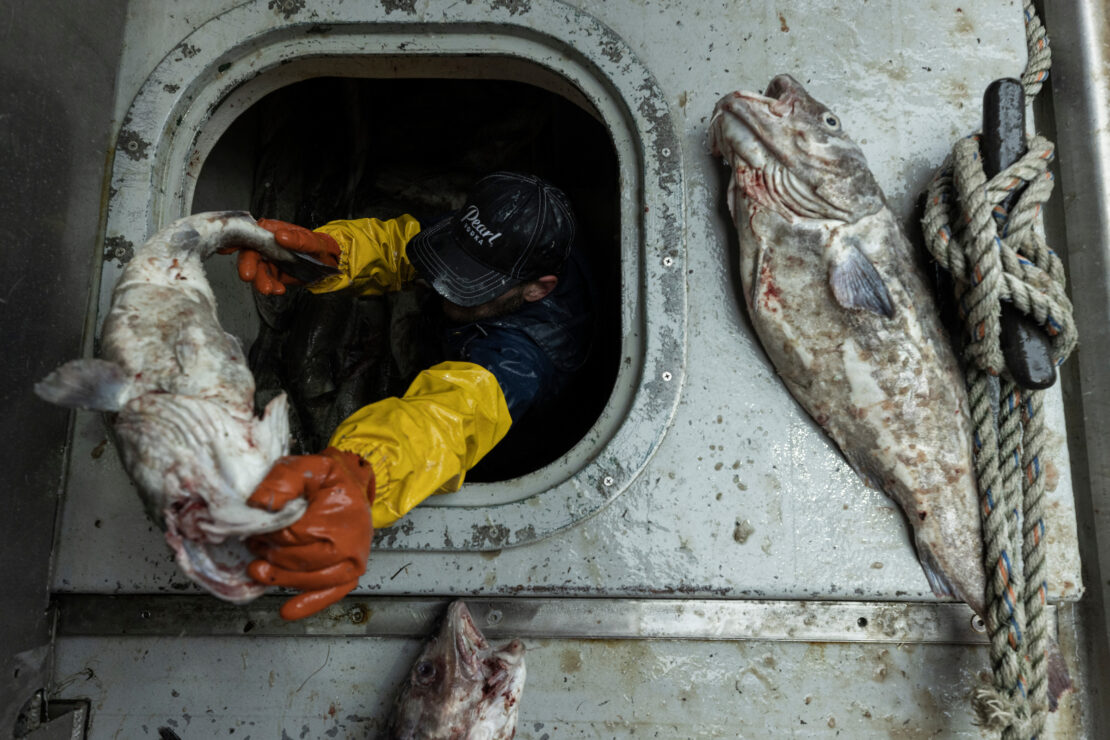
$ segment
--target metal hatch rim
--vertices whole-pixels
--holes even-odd
[[[653,77],[618,36],[591,16],[556,0],[533,2],[526,10],[445,6],[439,20],[427,20],[433,8],[423,11],[420,22],[396,23],[383,8],[326,6],[309,21],[275,19],[262,0],[241,4],[197,28],[160,62],[132,103],[121,129],[113,170],[106,238],[137,245],[169,216],[181,216],[187,202],[189,168],[198,169],[203,160],[192,136],[184,136],[192,120],[210,115],[228,93],[259,74],[258,65],[266,53],[290,41],[327,47],[328,39],[359,40],[364,55],[386,52],[413,54],[420,40],[460,38],[480,27],[486,40],[512,40],[534,61],[618,104],[636,147],[636,167],[621,163],[624,195],[643,214],[632,252],[638,259],[636,288],[642,298],[642,363],[632,362],[634,387],[627,411],[604,444],[563,482],[510,503],[480,507],[422,506],[410,513],[400,525],[383,531],[376,542],[377,549],[430,550],[496,550],[544,538],[590,517],[622,493],[648,462],[665,434],[675,411],[684,375],[686,328],[684,185],[681,150],[667,103]],[[121,267],[105,261],[101,281],[100,316],[105,313],[110,289]],[[169,158],[185,142],[190,145],[184,173]],[[359,33],[330,33],[336,26]],[[329,33],[318,30],[330,22]]]

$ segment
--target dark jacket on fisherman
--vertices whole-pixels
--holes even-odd
[[[573,248],[559,273],[557,286],[544,298],[524,304],[509,314],[457,324],[443,323],[440,338],[444,361],[420,372],[402,397],[384,399],[359,410],[338,425],[328,445],[357,454],[372,463],[376,478],[376,494],[372,507],[374,528],[390,525],[431,494],[458,490],[468,472],[528,413],[549,405],[564,391],[589,357],[593,335],[592,288],[584,260]],[[340,245],[339,274],[309,287],[315,293],[349,289],[368,296],[401,290],[423,277],[407,254],[409,244],[422,230],[417,220],[407,215],[391,220],[366,219],[334,221],[315,230],[331,236]]]

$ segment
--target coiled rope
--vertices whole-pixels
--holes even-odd
[[[1047,620],[1044,610],[1046,591],[1043,458],[1045,439],[1042,392],[1021,389],[1007,372],[1000,344],[1001,301],[1008,301],[1043,327],[1051,339],[1051,357],[1059,366],[1076,346],[1077,338],[1071,304],[1065,292],[1063,265],[1039,232],[1041,206],[1050,197],[1054,178],[1048,167],[1053,157],[1053,144],[1039,135],[1028,139],[1026,155],[989,180],[984,175],[977,134],[958,141],[928,188],[923,228],[929,253],[954,277],[958,309],[965,326],[964,359],[974,433],[974,446],[981,505],[987,587],[986,623],[991,640],[992,685],[975,691],[974,702],[982,722],[1008,739],[1035,738],[1042,733],[1048,708]],[[1040,91],[1052,62],[1047,36],[1030,0],[1023,6],[1029,60],[1021,80],[1028,101]],[[1003,202],[1018,188],[1025,188],[1009,209]]]

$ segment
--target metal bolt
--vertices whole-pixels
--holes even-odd
[[[666,257],[662,260],[662,264],[666,267],[670,267],[673,263],[673,259],[670,257]]]
[[[986,632],[986,625],[983,619],[977,614],[972,617],[971,624],[972,629],[978,633],[982,633]]]
[[[605,476],[603,480],[603,484],[608,487],[608,486],[612,486],[614,482],[614,478],[611,476]]]
[[[132,140],[127,143],[127,149],[131,151],[137,151],[139,147],[138,142]]]
[[[366,609],[361,606],[354,606],[348,611],[347,615],[350,622],[354,624],[364,624],[368,619],[369,615]]]
[[[667,147],[665,147],[660,150],[663,157],[668,157],[671,155],[671,150]]]
[[[668,382],[672,380],[672,373],[668,371],[664,371],[661,376],[663,381]]]
[[[492,609],[487,613],[486,621],[488,625],[496,625],[502,621],[503,615],[501,611],[496,609]]]

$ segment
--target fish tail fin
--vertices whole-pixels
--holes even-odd
[[[180,219],[169,226],[164,233],[164,239],[171,250],[197,254],[202,260],[220,250],[230,248],[244,248],[256,250],[265,258],[282,266],[283,272],[308,283],[337,274],[338,268],[326,264],[308,254],[284,248],[278,244],[273,233],[260,227],[248,211],[213,211],[199,213]]]
[[[939,597],[962,598],[958,590],[944,572],[930,546],[917,537],[916,547],[922,569],[934,594]]]
[[[173,222],[161,232],[162,240],[174,251],[196,254],[203,259],[226,247],[248,247],[263,252],[279,248],[273,240],[273,235],[259,226],[248,211],[209,211],[190,215]]]
[[[65,407],[105,411],[118,411],[123,405],[126,392],[132,381],[128,373],[117,363],[95,358],[88,358],[68,362],[52,372],[34,386],[34,393],[44,400]]]
[[[1073,684],[1065,661],[1059,645],[1054,638],[1048,638],[1046,652],[1047,668],[1047,679],[1048,683],[1047,692],[1050,710],[1056,711],[1061,695],[1073,688]]]
[[[929,546],[918,539],[917,548],[922,568],[935,595],[942,597],[954,597],[964,600],[981,617],[984,613],[984,603],[969,600],[967,595],[962,593],[943,572]],[[1053,637],[1047,637],[1045,651],[1047,678],[1047,693],[1050,710],[1055,712],[1061,695],[1074,687],[1065,660],[1058,643]]]

